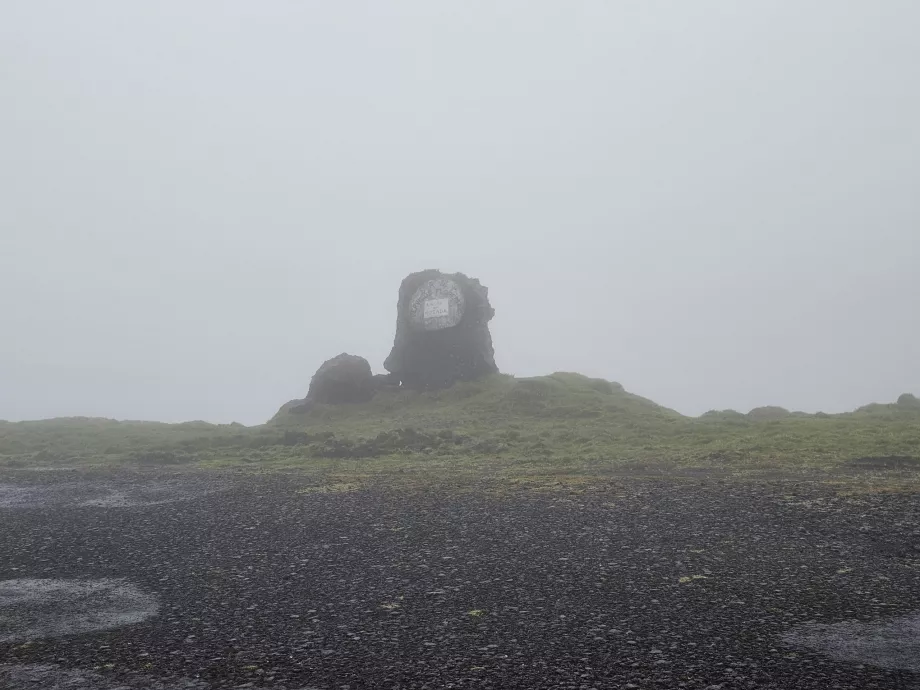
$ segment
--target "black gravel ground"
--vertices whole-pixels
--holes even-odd
[[[124,486],[177,481],[172,475],[117,478],[123,501],[88,501],[85,481],[113,480],[44,474],[7,478],[6,496],[21,496],[8,483],[53,486],[48,499],[10,500],[0,508],[0,581],[32,579],[119,580],[157,598],[157,614],[140,623],[94,632],[0,643],[0,688],[400,688],[920,688],[920,622],[920,492],[867,493],[846,497],[825,486],[769,482],[619,479],[581,490],[534,491],[495,484],[471,488],[378,486],[347,493],[302,492],[306,481],[294,475],[186,477],[203,490],[185,491],[176,502],[138,502]],[[15,637],[22,611],[0,603],[0,632]]]

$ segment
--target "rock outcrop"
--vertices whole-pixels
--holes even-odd
[[[488,324],[495,313],[489,302],[487,288],[464,274],[444,274],[435,269],[411,274],[401,283],[397,307],[397,322],[394,346],[383,367],[404,386],[419,389],[445,388],[458,381],[475,379],[498,371],[494,358],[494,350]]]
[[[903,393],[897,400],[897,405],[906,408],[915,408],[920,410],[920,400],[914,395],[910,393]]]
[[[370,365],[367,360],[361,357],[344,353],[325,362],[317,371],[311,381],[306,403],[336,404],[359,403],[369,401],[374,394],[376,386]]]

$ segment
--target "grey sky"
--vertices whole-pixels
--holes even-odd
[[[497,313],[492,329],[499,367],[518,376],[572,370],[620,381],[630,390],[687,413],[770,404],[811,411],[842,411],[920,388],[920,4],[912,0],[780,2],[540,1],[250,2],[4,1],[0,12],[0,418],[22,419],[69,415],[259,423],[290,398],[302,397],[318,364],[342,351],[364,355],[378,372],[393,340],[397,286],[406,273],[427,268],[467,272],[489,286]]]

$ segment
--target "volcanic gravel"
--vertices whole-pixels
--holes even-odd
[[[533,490],[494,484],[416,488],[383,484],[347,493],[304,491],[309,481],[298,475],[58,477],[43,473],[6,479],[33,498],[0,506],[0,592],[8,591],[0,615],[7,641],[0,643],[0,688],[286,688],[709,688],[920,688],[917,660],[920,602],[920,492],[839,494],[827,486],[781,482],[616,479],[582,489]],[[147,620],[111,629],[62,635],[68,602],[54,603],[65,582],[127,587],[156,611]],[[186,482],[197,489],[170,503],[86,503],[86,482],[132,484],[143,495],[145,484]],[[43,582],[41,606],[25,611],[19,594],[24,583]],[[56,617],[58,628],[44,626],[42,616]],[[121,620],[110,599],[106,614]]]

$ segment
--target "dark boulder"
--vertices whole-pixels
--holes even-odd
[[[436,270],[428,270],[410,275],[402,283],[398,297],[396,334],[393,349],[383,366],[404,386],[419,389],[445,388],[458,381],[475,379],[498,371],[494,358],[494,351],[488,324],[495,313],[489,302],[487,288],[464,274],[444,274]]]
[[[361,357],[343,353],[325,362],[317,371],[311,381],[306,403],[336,404],[359,403],[369,401],[375,392],[375,384],[370,365],[367,360]]]

